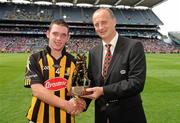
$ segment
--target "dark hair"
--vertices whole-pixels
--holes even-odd
[[[68,34],[69,32],[69,26],[64,20],[60,19],[55,19],[57,20],[53,20],[49,26],[49,32],[54,24],[55,24],[63,26],[67,28],[68,30]]]

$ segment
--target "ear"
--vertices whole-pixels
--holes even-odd
[[[47,38],[49,38],[49,32],[50,34],[49,29],[47,32],[46,30],[46,34],[45,32]]]
[[[67,39],[66,44],[68,42],[70,38],[70,34],[69,33]]]
[[[114,26],[116,26],[117,22],[116,18],[113,19],[114,23]]]

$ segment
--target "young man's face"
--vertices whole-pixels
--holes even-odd
[[[51,30],[48,30],[46,35],[49,40],[49,46],[52,50],[57,51],[62,51],[63,47],[64,49],[65,44],[69,39],[69,37],[68,28],[64,26],[55,24],[53,26],[52,24]]]

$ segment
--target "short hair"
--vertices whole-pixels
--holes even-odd
[[[103,7],[98,9],[94,12],[92,17],[93,17],[95,13],[103,10],[107,11],[109,13],[110,17],[115,18],[113,11],[109,8],[105,7]]]
[[[69,25],[62,19],[55,19],[57,20],[53,20],[49,26],[49,32],[54,24],[55,24],[63,26],[67,28],[68,30],[68,34],[69,32]]]

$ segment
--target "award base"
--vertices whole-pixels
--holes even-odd
[[[74,86],[72,89],[72,95],[75,96],[81,96],[93,94],[91,92],[87,92],[86,89],[89,87],[87,86]]]

